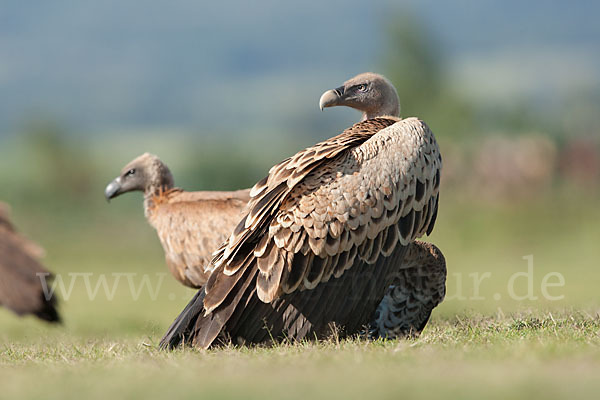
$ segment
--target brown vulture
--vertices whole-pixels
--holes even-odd
[[[222,244],[211,263],[212,272],[207,282],[176,319],[161,342],[161,347],[173,347],[183,342],[202,348],[208,348],[220,339],[249,343],[257,343],[284,338],[295,340],[327,337],[335,324],[341,335],[357,333],[370,322],[389,288],[403,271],[403,259],[413,240],[432,231],[437,213],[441,165],[441,156],[433,134],[425,123],[415,118],[401,119],[394,115],[372,117],[373,108],[383,109],[378,94],[371,91],[378,83],[372,81],[336,93],[340,97],[347,97],[345,104],[363,111],[366,118],[338,135],[299,152],[271,168],[268,175],[251,188],[249,206],[227,241]]]
[[[39,261],[44,252],[41,248],[17,232],[8,217],[8,206],[0,202],[0,305],[5,307],[19,315],[32,314],[43,320],[51,322],[60,322],[60,317],[56,307],[57,300],[55,295],[50,296],[49,291],[52,275]]]
[[[242,212],[249,199],[249,189],[230,192],[204,191],[190,192],[174,187],[174,180],[168,167],[155,155],[145,153],[126,165],[119,176],[106,186],[105,195],[108,200],[130,191],[142,191],[144,195],[144,212],[148,221],[156,230],[165,253],[166,263],[173,276],[180,282],[188,287],[199,288],[206,283],[210,271],[204,269],[210,266],[212,254],[228,236],[242,216]]]

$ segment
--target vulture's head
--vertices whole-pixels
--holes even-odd
[[[350,107],[358,110],[363,113],[363,120],[377,117],[387,115],[396,117],[400,115],[400,105],[398,95],[395,88],[389,80],[383,76],[378,74],[367,72],[358,75],[350,79],[338,88],[326,91],[320,98],[319,105],[321,110],[327,107],[342,106]]]
[[[122,170],[120,175],[107,185],[105,189],[105,197],[109,200],[122,194],[133,191],[142,191],[146,194],[153,194],[161,190],[169,189],[173,187],[174,181],[171,173],[167,166],[156,156],[148,153],[144,153],[126,165]]]

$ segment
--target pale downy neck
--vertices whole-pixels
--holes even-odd
[[[168,191],[174,188],[174,180],[170,171],[166,165],[159,163],[152,172],[149,182],[150,182],[144,191],[144,213],[147,218],[151,216],[152,210],[155,205],[154,199],[158,198]]]
[[[375,108],[374,110],[367,110],[369,111],[362,110],[362,115],[361,122],[373,118],[387,116],[400,117],[400,110],[399,106],[397,102],[393,102],[383,106],[379,108]]]

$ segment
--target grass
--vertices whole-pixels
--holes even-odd
[[[19,343],[6,345],[0,349],[0,387],[7,398],[95,398],[179,397],[190,398],[311,398],[318,397],[351,398],[445,397],[452,398],[569,398],[593,396],[600,388],[597,377],[600,370],[600,317],[576,313],[548,314],[541,316],[534,312],[511,317],[487,317],[464,315],[450,319],[436,318],[419,339],[369,342],[357,339],[317,343],[283,344],[269,348],[241,348],[227,347],[209,351],[186,349],[169,353],[158,351],[155,346],[158,337],[131,339],[85,339],[58,332],[47,338],[31,337]]]

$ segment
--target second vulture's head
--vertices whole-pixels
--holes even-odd
[[[362,73],[348,80],[341,86],[335,89],[326,91],[320,98],[319,105],[321,110],[327,107],[342,106],[347,106],[362,111],[364,120],[386,115],[399,117],[400,113],[400,104],[398,95],[396,89],[388,79],[381,75],[369,72]]]
[[[109,200],[122,194],[133,191],[142,191],[146,194],[154,194],[161,190],[167,190],[173,188],[174,182],[171,172],[165,164],[156,156],[148,153],[145,153],[130,162],[122,169],[121,174],[106,186],[105,191],[105,198]]]

